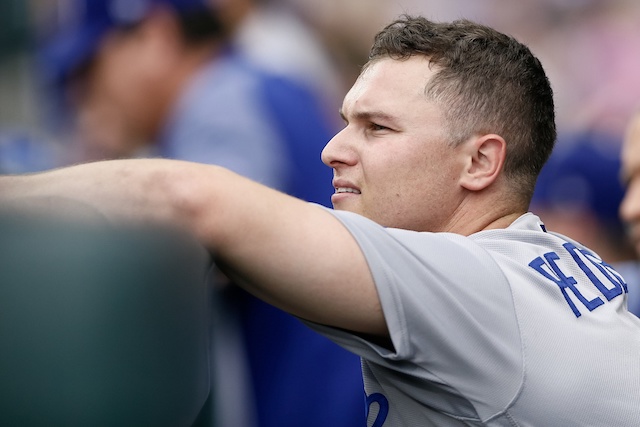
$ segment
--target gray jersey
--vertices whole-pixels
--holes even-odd
[[[571,240],[545,231],[540,219],[529,212],[505,229],[483,231],[468,237],[449,233],[423,233],[385,228],[352,213],[335,211],[336,215],[355,237],[365,255],[375,281],[394,348],[390,350],[349,332],[314,324],[310,326],[362,357],[362,367],[367,398],[369,427],[394,426],[564,426],[640,426],[640,320],[627,311],[627,287],[620,275],[593,253]]]

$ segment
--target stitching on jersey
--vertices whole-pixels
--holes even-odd
[[[406,349],[409,345],[408,331],[404,307],[401,303],[401,299],[398,292],[397,280],[395,280],[395,275],[388,273],[387,260],[382,257],[378,251],[365,251],[364,248],[363,240],[368,240],[375,245],[375,239],[370,239],[367,233],[364,233],[359,221],[352,221],[351,216],[356,214],[349,212],[343,211],[338,215],[326,207],[342,224],[345,229],[351,234],[363,254],[377,292],[380,293],[374,271],[381,271],[386,282],[393,285],[387,287],[391,296],[394,308],[398,308],[395,314],[395,320],[397,320],[400,326],[401,337],[399,346],[395,346],[394,337],[389,329],[389,335],[393,348],[388,350],[392,350],[395,359],[399,358],[399,349]],[[372,268],[372,263],[369,262],[369,255],[374,255],[378,265],[377,269]],[[399,241],[390,234],[386,228],[376,224],[376,226],[380,227],[387,236],[397,242]],[[379,297],[382,312],[386,322],[387,318],[382,301]],[[355,228],[355,232],[351,227]]]
[[[503,415],[507,417],[512,425],[516,426],[519,424],[512,417],[508,411],[515,403],[521,395],[524,389],[526,374],[526,345],[524,337],[523,337],[521,325],[516,306],[512,285],[507,278],[497,262],[494,260],[494,262],[499,269],[503,278],[508,285],[510,290],[512,303],[513,304],[515,320],[521,345],[522,368],[520,385],[512,398],[503,410],[486,419],[485,422],[488,422],[497,418]],[[493,259],[493,257],[489,251],[484,248],[483,249],[488,252],[490,257]]]
[[[495,259],[492,252],[482,245],[482,240],[494,241],[490,238],[485,240],[485,236],[478,236],[477,232],[476,234],[468,237],[475,237],[472,239],[486,254],[493,262],[494,266],[499,272],[504,281],[509,287],[516,325],[520,342],[522,362],[522,367],[520,384],[513,397],[506,405],[503,409],[485,419],[480,421],[485,423],[496,419],[502,416],[506,416],[513,425],[517,427],[517,423],[508,412],[508,411],[515,403],[523,392],[525,383],[526,373],[526,345],[522,333],[522,329],[515,302],[513,289],[511,284],[500,265]],[[459,418],[454,415],[450,416],[463,420],[466,418]],[[487,230],[490,231],[503,231],[501,230]]]
[[[512,416],[508,410],[506,411],[505,412],[505,416],[508,421],[509,421],[510,425],[514,427],[518,427],[519,425],[519,424]]]
[[[393,304],[396,309],[395,317],[400,324],[401,335],[399,348],[395,345],[393,337],[389,329],[389,333],[394,352],[396,356],[400,356],[400,350],[403,350],[409,347],[408,340],[409,342],[407,323],[404,307],[402,303],[402,299],[399,295],[397,283],[397,279],[395,275],[388,274],[387,268],[383,268],[383,273],[387,282],[394,284],[388,288],[393,299]],[[384,313],[384,307],[381,300],[381,306],[386,322],[386,316]],[[378,289],[377,283],[374,278],[376,289]]]
[[[477,243],[479,248],[483,250],[489,258],[493,261],[494,265],[499,271],[505,283],[509,286],[514,313],[515,320],[521,345],[522,367],[520,384],[513,397],[503,409],[484,420],[481,419],[475,405],[468,399],[466,399],[478,414],[477,418],[466,417],[457,415],[434,408],[443,414],[460,421],[465,421],[486,423],[503,416],[508,420],[511,426],[518,427],[519,424],[508,411],[515,403],[523,392],[526,374],[526,347],[523,336],[520,322],[516,308],[513,289],[504,272],[490,251],[488,250],[478,242],[484,239],[478,239]],[[428,370],[433,376],[439,379],[444,383],[449,384],[430,370]],[[460,397],[464,397],[463,393],[459,393]]]

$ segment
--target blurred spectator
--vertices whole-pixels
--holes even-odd
[[[341,104],[343,96],[351,82],[344,82],[333,59],[312,23],[303,16],[300,9],[284,0],[210,0],[231,26],[233,34],[233,44],[253,64],[274,74],[291,79],[312,89],[319,97],[330,113],[330,117],[340,121],[337,111]]]
[[[233,25],[225,20],[224,10],[200,0],[68,0],[59,30],[46,45],[43,54],[49,81],[54,82],[67,106],[72,109],[83,160],[139,156],[160,156],[220,165],[306,200],[328,204],[331,192],[331,171],[321,163],[319,153],[335,131],[313,91],[302,82],[272,73],[247,58],[228,42]],[[226,314],[217,319],[216,335],[217,376],[220,383],[216,413],[221,414],[220,425],[229,426],[300,426],[351,426],[365,424],[362,408],[363,389],[358,358],[304,327],[298,320],[261,302],[232,286],[220,291],[226,305],[216,309]],[[253,400],[244,394],[242,354],[233,351],[247,350]],[[331,406],[333,411],[318,411],[319,401]]]
[[[612,265],[620,272],[628,283],[629,295],[629,309],[640,315],[640,275],[637,259],[626,235],[625,228],[620,218],[618,211],[624,195],[624,189],[620,180],[620,138],[600,132],[587,132],[577,135],[565,135],[560,137],[556,149],[540,174],[530,209],[542,218],[548,230],[563,234],[593,249],[603,260]]]
[[[640,255],[640,110],[636,110],[629,122],[627,127],[621,156],[622,160],[622,171],[621,175],[627,186],[625,194],[620,207],[620,215],[627,225],[628,236],[634,247],[637,255]],[[632,298],[630,293],[629,308],[640,317],[640,297],[636,292],[636,297]],[[628,266],[629,274],[635,273],[636,277],[640,277],[640,261]]]

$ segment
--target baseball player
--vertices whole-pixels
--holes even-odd
[[[627,235],[635,250],[636,254],[640,256],[640,110],[636,110],[631,116],[627,125],[621,152],[621,175],[627,186],[620,207],[620,217],[627,225]],[[624,264],[625,272],[630,282],[636,286],[630,293],[629,304],[629,310],[640,317],[640,263],[636,260]]]
[[[538,173],[551,152],[556,137],[552,91],[540,63],[523,44],[492,29],[466,21],[436,24],[423,18],[403,16],[377,34],[369,59],[340,109],[346,125],[326,146],[321,159],[334,170],[333,210],[297,200],[218,167],[163,160],[132,160],[89,164],[29,177],[5,177],[0,182],[3,201],[34,195],[66,194],[97,206],[106,215],[123,220],[165,221],[188,228],[215,254],[218,265],[250,291],[302,319],[306,324],[361,356],[369,426],[636,426],[640,424],[640,320],[626,311],[627,287],[623,278],[593,251],[566,237],[552,233],[528,208]],[[331,410],[318,401],[318,410]]]

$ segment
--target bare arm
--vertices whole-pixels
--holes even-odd
[[[219,167],[171,160],[154,159],[113,161],[80,165],[35,175],[0,177],[0,204],[26,197],[64,196],[95,207],[103,214],[114,220],[156,221],[184,227],[195,235],[217,258],[220,266],[248,290],[264,300],[300,317],[320,323],[383,337],[388,335],[376,290],[364,257],[352,236],[335,218],[324,210],[266,187]]]

